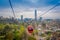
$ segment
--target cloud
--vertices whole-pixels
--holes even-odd
[[[21,15],[25,16],[23,17],[26,18],[34,18],[34,12],[35,8],[30,8],[18,7],[14,7],[14,11],[15,11],[16,18],[20,18]],[[60,16],[60,12],[56,12],[57,11],[59,11],[60,9],[59,10],[60,7],[57,7],[56,8],[52,10],[46,14],[41,17],[46,18],[59,18]],[[12,10],[10,8],[6,8],[1,10],[0,8],[1,12],[0,10],[0,16],[6,16],[4,17],[8,16],[6,17],[13,16]],[[41,14],[42,14],[46,11],[52,7],[53,6],[47,6],[49,7],[45,7],[37,8],[37,14],[38,16],[37,17],[39,18]],[[55,11],[56,13],[54,13]]]
[[[20,18],[21,14],[22,15],[25,17],[23,18],[27,17],[34,18],[34,10],[37,9],[37,13],[38,17],[39,18],[41,14],[42,14],[48,10],[52,7],[57,3],[58,3],[59,0],[11,0],[15,14],[17,18]],[[12,11],[10,7],[9,2],[6,0],[7,1],[3,0],[0,0],[0,16],[5,16],[10,17],[8,16],[13,16]],[[52,10],[47,13],[49,14],[45,14],[44,16],[41,17],[45,18],[59,18],[60,13],[59,9],[60,11],[60,5],[58,8],[58,6]],[[2,8],[1,9],[1,7],[2,7]],[[54,16],[55,17],[53,17],[53,16]]]
[[[42,16],[45,20],[45,18],[50,19],[48,18],[53,19],[60,19],[60,13],[49,13]]]
[[[33,3],[37,3],[39,1],[37,0],[28,0]]]

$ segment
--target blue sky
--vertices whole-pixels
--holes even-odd
[[[17,18],[18,17],[19,19],[20,15],[24,15],[24,17],[31,17],[31,18],[34,18],[34,10],[37,9],[38,12],[37,14],[38,14],[38,18],[42,13],[50,9],[50,8],[57,4],[57,3],[60,3],[60,0],[11,0]],[[0,16],[4,15],[3,16],[13,16],[9,3],[9,1],[8,0],[0,0]],[[58,6],[55,8],[51,12],[48,12],[49,13],[43,16],[44,18],[59,18],[60,12],[59,10],[60,10],[60,6]],[[54,17],[53,16],[54,15]],[[59,4],[60,5],[60,4]],[[40,13],[41,13],[41,14]],[[55,15],[54,14],[55,14]]]
[[[26,6],[33,7],[42,7],[47,6],[54,5],[60,2],[60,0],[11,0],[11,1],[13,5],[14,6],[19,5],[24,6],[28,7]],[[0,7],[4,7],[2,8],[6,7],[9,7],[9,1],[7,0],[0,0]]]

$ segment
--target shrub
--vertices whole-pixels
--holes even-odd
[[[28,40],[35,40],[37,39],[31,36],[30,37],[29,35]]]

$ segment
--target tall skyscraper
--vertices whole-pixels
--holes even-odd
[[[37,10],[35,10],[35,21],[37,21]]]
[[[23,21],[23,15],[21,15],[21,21]]]

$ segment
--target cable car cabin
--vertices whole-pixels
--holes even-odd
[[[30,24],[28,27],[28,32],[31,33],[33,32],[33,28]]]

